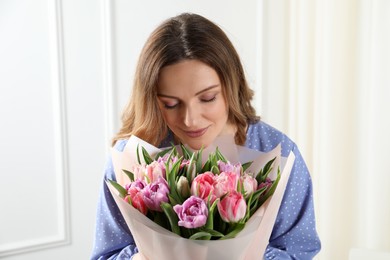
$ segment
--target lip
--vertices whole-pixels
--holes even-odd
[[[200,129],[199,129],[192,131],[184,131],[187,136],[191,138],[195,138],[200,137],[205,134],[208,128],[208,127]]]

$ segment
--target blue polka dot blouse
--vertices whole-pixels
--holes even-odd
[[[264,152],[272,151],[280,142],[282,146],[282,156],[287,156],[291,150],[295,155],[295,160],[273,230],[271,236],[269,244],[264,255],[264,259],[311,259],[319,252],[321,245],[316,229],[313,201],[312,183],[311,178],[305,163],[295,143],[284,134],[264,122],[261,121],[249,126],[247,132],[247,140],[245,146],[249,148]],[[109,190],[105,183],[105,179],[115,179],[115,175],[110,157],[106,166],[97,208],[96,224],[94,244],[91,259],[131,259],[132,255],[138,251],[133,238]],[[117,142],[116,149],[122,151],[126,143],[125,140]],[[173,136],[169,136],[161,145],[161,147],[169,146]]]

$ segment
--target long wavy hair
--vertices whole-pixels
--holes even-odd
[[[248,86],[244,73],[243,67],[238,54],[230,40],[219,26],[202,16],[189,13],[183,13],[165,21],[152,32],[141,51],[135,74],[131,97],[123,112],[122,119],[122,126],[119,132],[114,136],[112,144],[121,139],[127,138],[133,134],[157,147],[168,134],[168,128],[163,118],[157,103],[157,88],[160,72],[163,67],[177,63],[184,60],[198,60],[213,68],[217,73],[221,81],[223,95],[228,105],[229,112],[228,121],[237,127],[235,138],[237,144],[243,145],[246,140],[246,128],[249,123],[254,123],[260,119],[251,104],[254,93]]]

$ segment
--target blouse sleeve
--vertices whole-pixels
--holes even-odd
[[[316,231],[314,209],[313,200],[312,183],[310,175],[306,165],[297,147],[294,145],[292,150],[296,157],[289,179],[283,199],[281,204],[270,240],[270,242],[265,252],[264,259],[311,259],[319,252],[321,245],[319,238]]]
[[[115,175],[111,158],[110,157],[106,165],[104,179],[102,184],[97,206],[96,223],[94,245],[91,260],[116,259],[131,259],[132,255],[138,252],[138,251],[133,238],[122,215],[111,194],[105,182],[108,179],[115,180]]]

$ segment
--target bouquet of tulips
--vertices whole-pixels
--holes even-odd
[[[178,153],[176,145],[159,153],[153,159],[143,146],[142,148],[142,156],[145,163],[141,163],[139,148],[137,151],[138,162],[131,170],[121,169],[129,178],[129,182],[124,187],[114,181],[110,180],[111,184],[116,188],[123,199],[153,221],[182,237],[192,239],[222,239],[231,238],[244,228],[246,222],[253,214],[274,192],[280,177],[280,170],[278,169],[276,180],[272,181],[268,176],[271,171],[275,158],[270,161],[257,173],[246,172],[251,162],[243,164],[238,163],[234,164],[230,163],[217,148],[214,153],[210,153],[206,162],[202,162],[202,150],[193,153],[183,145],[180,145],[182,156]]]
[[[247,223],[274,193],[281,178],[280,164],[275,166],[278,157],[268,158],[263,166],[254,171],[253,166],[253,161],[242,163],[229,161],[218,146],[213,146],[205,154],[205,150],[192,151],[183,145],[173,146],[160,150],[133,137],[137,141],[137,145],[130,145],[134,151],[128,159],[133,162],[119,166],[121,175],[116,181],[108,180],[112,191],[117,190],[114,195],[123,215],[127,215],[126,220],[133,235],[137,245],[143,255],[150,259],[158,255],[160,259],[164,259],[161,254],[167,255],[166,259],[173,259],[172,255],[166,251],[162,253],[157,253],[155,248],[143,250],[144,241],[152,240],[162,235],[169,235],[172,240],[172,246],[177,245],[177,240],[187,240],[186,250],[190,256],[195,251],[199,257],[199,252],[194,245],[200,246],[207,249],[203,259],[214,259],[222,257],[221,252],[210,248],[213,242],[230,240],[231,243],[244,229]],[[146,233],[142,226],[146,229],[152,227],[152,231],[157,233],[148,238],[141,239]],[[250,244],[249,239],[255,235],[250,236],[244,235],[247,251]],[[251,226],[247,232],[255,233],[255,229]],[[153,223],[137,223],[137,221],[145,222],[147,218]],[[234,259],[239,259],[246,255],[244,251],[240,257]],[[167,238],[159,237],[160,242]],[[273,171],[274,179],[269,177]],[[122,163],[127,157],[121,157]],[[230,149],[238,149],[235,145]],[[228,253],[229,258],[233,255]]]

